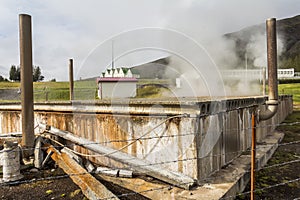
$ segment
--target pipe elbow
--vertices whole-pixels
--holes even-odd
[[[278,101],[276,100],[272,100],[274,101],[269,101],[267,104],[267,109],[265,111],[259,112],[259,121],[262,121],[267,120],[273,117],[276,113],[278,109]]]

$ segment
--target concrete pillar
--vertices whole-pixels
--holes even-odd
[[[74,100],[74,86],[73,71],[73,59],[69,59],[69,85],[70,91],[69,89],[70,93],[70,99],[71,101]]]
[[[23,156],[27,157],[33,152],[34,142],[35,137],[34,134],[34,125],[33,102],[33,79],[32,66],[33,68],[32,59],[32,47],[31,24],[31,15],[21,14],[19,16],[19,23],[20,57],[21,79],[21,89],[22,121],[22,147],[25,149],[31,150],[26,152]]]

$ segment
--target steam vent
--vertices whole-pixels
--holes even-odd
[[[55,194],[56,187],[74,187],[72,195],[79,189],[79,193],[89,199],[174,199],[235,199],[236,195],[243,192],[249,181],[251,185],[251,196],[255,191],[254,184],[255,173],[264,166],[272,156],[284,135],[274,129],[293,111],[293,102],[292,95],[286,94],[278,95],[276,18],[266,20],[266,35],[268,67],[263,70],[235,70],[215,71],[211,68],[206,70],[211,72],[221,80],[228,78],[233,80],[230,84],[236,83],[236,77],[243,76],[247,81],[252,77],[258,82],[268,86],[267,93],[252,95],[226,95],[231,86],[223,84],[222,93],[217,86],[218,81],[210,78],[200,83],[198,77],[206,78],[204,72],[185,73],[177,69],[166,68],[164,73],[160,73],[161,65],[170,66],[176,62],[170,58],[164,58],[150,64],[156,67],[155,77],[150,80],[151,72],[146,71],[149,62],[139,67],[109,67],[95,79],[79,80],[73,77],[73,69],[77,63],[69,59],[69,85],[65,93],[56,98],[63,96],[68,99],[54,99],[52,84],[64,84],[57,82],[41,82],[33,85],[32,74],[32,49],[31,16],[23,14],[19,16],[20,30],[20,59],[21,77],[19,101],[7,101],[0,103],[0,147],[1,185],[2,189],[9,185],[11,191],[25,184],[37,183],[35,187],[41,187],[45,196],[31,196],[34,198],[67,197],[67,188],[64,194]],[[41,89],[36,86],[45,83],[49,84]],[[187,96],[188,92],[193,92],[194,96]],[[59,179],[55,175],[60,169]],[[199,93],[207,90],[206,95]],[[166,73],[172,78],[165,78]],[[190,87],[194,82],[197,87]],[[296,73],[292,69],[288,73]],[[52,187],[46,189],[48,183]],[[87,99],[91,93],[92,99]]]

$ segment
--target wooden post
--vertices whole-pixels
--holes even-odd
[[[74,100],[74,86],[73,71],[73,59],[69,59],[69,85],[70,97],[70,101]]]
[[[256,161],[255,163],[256,157],[256,115],[254,111],[252,114],[252,136],[251,153],[251,188],[250,192],[251,196],[251,200],[253,200],[255,199],[254,195],[255,185],[255,169]]]

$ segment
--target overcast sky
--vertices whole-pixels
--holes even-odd
[[[74,58],[75,79],[99,75],[110,63],[112,53],[112,39],[114,46],[114,55],[116,59],[115,66],[133,66],[164,55],[169,52],[158,50],[163,48],[157,43],[164,43],[164,38],[167,34],[162,37],[158,32],[171,32],[182,35],[199,43],[206,43],[225,33],[237,31],[245,27],[256,24],[264,23],[267,18],[274,17],[278,19],[294,16],[300,14],[300,4],[298,0],[253,0],[249,1],[233,0],[124,0],[87,0],[83,1],[75,0],[0,0],[0,75],[7,77],[11,65],[19,65],[19,37],[18,26],[19,14],[24,13],[32,15],[33,51],[33,63],[41,68],[46,80],[54,78],[58,80],[68,80],[68,62],[69,58]]]

